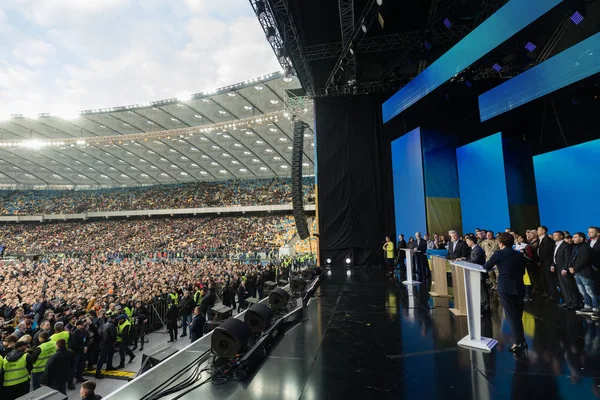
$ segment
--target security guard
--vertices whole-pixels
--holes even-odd
[[[177,291],[176,290],[172,290],[169,294],[170,299],[175,301],[175,305],[178,305],[179,303],[179,295]]]
[[[33,391],[41,387],[41,381],[47,364],[49,359],[56,351],[56,343],[49,339],[49,333],[43,330],[38,337],[40,344],[32,353],[34,360],[32,372],[32,383]]]
[[[55,333],[49,339],[55,343],[60,339],[64,339],[67,344],[69,341],[70,336],[69,332],[64,330],[64,323],[59,321],[54,324],[54,331]]]
[[[15,344],[14,349],[7,355],[3,362],[3,367],[2,371],[3,377],[2,400],[13,400],[25,395],[29,392],[30,384],[30,372],[33,368],[33,356],[26,352],[29,343],[20,341]]]
[[[194,300],[197,306],[200,306],[202,302],[203,295],[201,289],[200,291],[200,287],[197,287],[197,289],[194,295]]]
[[[117,317],[118,326],[117,327],[117,343],[119,350],[120,359],[120,363],[117,367],[117,369],[124,368],[125,356],[126,352],[130,357],[129,362],[132,362],[136,356],[130,349],[128,346],[130,339],[131,323],[128,319],[127,315],[122,314]]]
[[[129,321],[133,320],[132,319],[133,314],[135,310],[134,305],[133,307],[132,301],[129,301],[125,307],[123,309],[124,312],[127,316]]]

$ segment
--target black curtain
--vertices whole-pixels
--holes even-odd
[[[390,94],[376,94],[366,96],[323,98],[315,98],[318,170],[319,210],[321,260],[331,259],[334,266],[350,258],[353,265],[365,265],[378,263],[382,253],[382,246],[386,235],[394,237],[394,210],[390,142],[393,132],[387,135],[386,131],[394,130],[393,126],[383,128],[381,109],[381,105]]]

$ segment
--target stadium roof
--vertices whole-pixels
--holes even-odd
[[[176,183],[243,178],[263,178],[291,175],[293,123],[288,112],[291,105],[312,128],[312,103],[291,93],[300,86],[297,78],[288,78],[279,72],[209,92],[186,95],[182,97],[134,105],[82,111],[73,115],[56,116],[48,114],[0,116],[0,187],[52,187],[75,188],[129,186],[168,183]],[[303,166],[305,175],[314,174],[314,149],[312,132],[305,131]]]

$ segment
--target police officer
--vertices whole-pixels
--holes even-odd
[[[56,344],[49,339],[49,333],[46,331],[41,331],[38,337],[39,345],[34,350],[32,354],[34,360],[31,379],[32,379],[32,383],[33,391],[41,387],[41,381],[47,364],[49,359],[56,351]]]
[[[117,330],[115,326],[113,316],[111,312],[107,310],[106,314],[107,320],[99,331],[100,341],[100,354],[96,369],[95,378],[98,379],[104,379],[101,373],[103,364],[107,364],[106,371],[116,370],[113,366],[113,361],[114,345],[117,341]]]
[[[126,314],[120,314],[117,319],[118,324],[117,329],[117,340],[119,351],[120,359],[120,363],[116,368],[118,369],[124,368],[125,354],[129,355],[130,359],[129,360],[130,364],[135,358],[135,355],[128,346],[130,341],[131,325]]]
[[[26,352],[28,345],[26,342],[18,341],[15,345],[13,350],[4,358],[2,371],[3,381],[2,400],[13,400],[28,393],[30,386],[30,373],[33,368],[33,356]]]

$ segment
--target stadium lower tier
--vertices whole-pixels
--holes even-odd
[[[178,218],[104,221],[94,222],[72,222],[29,224],[4,224],[0,232],[0,248],[4,248],[4,256],[13,255],[38,254],[92,255],[110,258],[119,258],[133,254],[153,258],[194,256],[203,255],[226,258],[253,257],[259,254],[276,254],[281,246],[289,242],[296,234],[293,217],[285,215],[281,216],[266,216],[219,217],[209,218]]]

